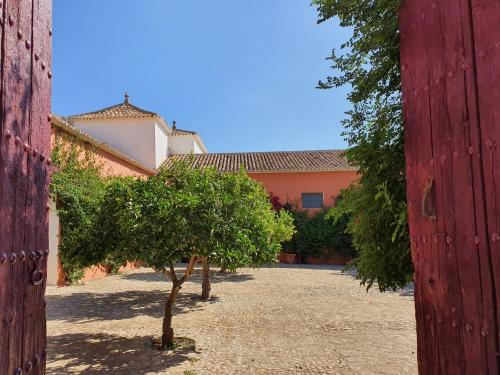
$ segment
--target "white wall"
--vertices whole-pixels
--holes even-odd
[[[202,150],[196,142],[194,136],[188,135],[178,135],[169,137],[169,150],[170,154],[185,154],[198,153],[202,153]]]
[[[47,285],[53,286],[57,285],[58,273],[58,252],[60,229],[60,224],[58,215],[57,215],[55,202],[51,198],[49,201],[49,253],[47,261]]]
[[[169,138],[164,128],[156,122],[155,127],[155,164],[156,162],[155,168],[158,168],[168,156],[168,152]]]
[[[104,142],[136,160],[155,170],[160,163],[157,159],[157,154],[160,154],[161,150],[157,150],[156,134],[158,125],[154,119],[103,119],[101,120],[75,120],[73,125],[77,128],[99,140]],[[163,145],[166,147],[166,140],[163,143],[158,141],[158,146]]]
[[[195,140],[194,143],[194,151],[192,151],[196,154],[200,154],[204,152],[202,150],[201,148]]]

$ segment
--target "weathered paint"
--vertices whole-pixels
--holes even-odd
[[[330,172],[294,172],[272,173],[247,173],[250,177],[260,182],[265,186],[266,190],[274,195],[279,197],[282,204],[288,202],[292,204],[294,208],[302,209],[301,202],[302,193],[323,193],[324,206],[329,207],[334,205],[336,199],[339,195],[341,190],[348,187],[360,177],[355,171],[332,171]],[[309,212],[319,211],[319,209],[308,209]]]
[[[500,2],[488,0],[428,0],[410,1],[403,1],[400,16],[401,62],[403,86],[405,137],[408,189],[407,193],[412,254],[415,267],[415,301],[417,326],[419,370],[421,374],[500,374],[499,358],[500,270],[500,154],[497,146],[500,140]]]
[[[51,47],[51,0],[4,0],[0,9],[2,22],[0,30],[1,43],[0,170],[0,374],[8,375],[26,373],[37,375],[45,373],[46,326],[44,293],[45,289],[46,260],[48,248],[48,185],[50,165],[48,158],[50,151],[50,125],[48,118],[50,111]]]

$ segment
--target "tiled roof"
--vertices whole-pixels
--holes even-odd
[[[170,135],[176,136],[177,135],[193,135],[197,134],[196,132],[192,131],[175,128],[176,129],[172,129],[172,133]]]
[[[76,120],[99,119],[106,119],[115,118],[119,119],[128,118],[149,118],[160,117],[159,115],[153,112],[147,111],[142,109],[127,102],[119,104],[96,111],[74,115],[69,117],[69,120]]]
[[[94,146],[119,158],[124,161],[141,169],[149,174],[156,174],[156,170],[154,170],[148,167],[136,160],[131,158],[120,151],[108,145],[107,143],[103,142],[76,128],[69,123],[66,118],[53,114],[51,116],[51,124],[64,131]]]
[[[237,172],[243,166],[247,172],[302,172],[325,171],[343,171],[350,170],[354,171],[358,169],[349,164],[343,154],[344,150],[320,150],[318,151],[291,151],[269,152],[229,153],[192,154],[184,155],[173,155],[168,158],[164,164],[166,166],[171,165],[172,161],[177,160],[186,160],[193,168],[213,167],[223,172]]]

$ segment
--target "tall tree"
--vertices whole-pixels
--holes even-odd
[[[319,83],[319,88],[327,89],[348,85],[351,89],[348,97],[352,107],[343,123],[345,128],[344,135],[349,145],[346,155],[350,162],[358,166],[361,176],[359,182],[343,192],[343,198],[333,210],[333,216],[341,217],[347,213],[351,215],[349,226],[358,255],[354,262],[362,283],[370,287],[376,282],[381,290],[403,286],[411,280],[413,272],[410,254],[409,238],[406,219],[405,170],[402,118],[401,85],[399,62],[399,44],[398,15],[400,0],[312,0],[319,12],[319,24],[336,17],[340,20],[340,26],[352,29],[352,37],[341,45],[341,52],[333,51],[329,59],[336,74]]]
[[[281,242],[293,234],[292,219],[285,213],[278,215],[273,211],[263,187],[243,173],[231,175],[219,173],[212,169],[193,170],[184,163],[177,163],[146,180],[115,180],[108,186],[106,195],[101,206],[100,216],[102,232],[96,237],[100,239],[99,247],[107,252],[114,259],[122,257],[140,260],[167,276],[172,282],[172,287],[165,304],[161,348],[171,348],[174,343],[174,332],[172,326],[173,308],[179,291],[192,274],[195,261],[199,258],[223,263],[230,269],[250,264],[255,265],[274,262],[281,248]],[[173,264],[187,258],[189,262],[183,275],[177,275]]]
[[[208,168],[201,170],[191,170],[183,164],[178,164],[161,172],[169,182],[169,186],[179,191],[188,192],[200,200],[200,204],[192,207],[193,211],[192,216],[198,218],[191,223],[193,232],[197,234],[192,245],[196,253],[202,260],[202,290],[201,299],[209,299],[211,286],[210,287],[209,267],[210,263],[222,264],[227,269],[232,271],[244,266],[257,266],[274,262],[281,248],[281,243],[291,238],[293,231],[292,219],[288,213],[274,211],[267,198],[267,194],[261,184],[248,177],[243,170],[234,174],[221,173],[212,168]]]

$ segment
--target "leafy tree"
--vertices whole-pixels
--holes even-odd
[[[350,147],[346,154],[350,162],[358,166],[361,176],[360,181],[343,193],[344,200],[333,209],[332,216],[338,218],[347,213],[352,216],[349,227],[358,256],[354,263],[357,267],[359,279],[369,288],[377,281],[380,290],[405,286],[410,281],[413,273],[410,252],[409,238],[406,220],[405,171],[403,140],[398,18],[400,0],[312,0],[318,10],[320,23],[336,17],[340,20],[340,26],[353,29],[351,38],[341,45],[341,55],[334,50],[329,58],[336,74],[319,83],[319,88],[326,89],[347,85],[352,88],[348,98],[352,104],[352,109],[347,112],[348,117],[343,123],[345,130],[344,135]]]
[[[279,242],[291,236],[293,229],[290,217],[284,214],[277,215],[272,209],[262,186],[249,178],[242,172],[238,174],[221,174],[212,169],[191,169],[184,163],[179,162],[146,180],[115,180],[109,186],[102,205],[100,223],[100,247],[108,250],[109,257],[140,260],[169,277],[172,282],[172,288],[166,302],[162,330],[161,348],[171,348],[174,343],[174,334],[172,326],[173,308],[176,298],[183,284],[191,276],[195,262],[199,258],[223,264],[230,270],[245,265],[258,265],[275,261],[281,247]],[[179,276],[174,267],[175,262],[189,258],[185,272]]]
[[[292,220],[286,212],[274,212],[268,200],[268,196],[261,184],[248,177],[243,170],[235,174],[227,174],[221,173],[212,168],[208,168],[200,170],[191,170],[185,165],[179,164],[162,172],[172,188],[185,192],[189,192],[200,199],[200,204],[193,208],[193,216],[197,218],[192,224],[192,230],[197,234],[193,244],[196,254],[202,261],[202,290],[201,299],[208,299],[210,294],[209,264],[215,263],[230,271],[234,271],[238,268],[245,266],[257,266],[274,262],[281,248],[281,242],[291,237],[293,233],[293,227]]]
[[[145,180],[116,180],[111,183],[103,200],[101,214],[99,221],[101,229],[100,237],[96,238],[100,248],[105,249],[109,257],[116,259],[138,260],[167,276],[172,282],[172,287],[165,304],[162,328],[161,348],[165,349],[174,347],[174,332],[172,327],[173,309],[176,298],[183,285],[191,276],[196,258],[193,252],[194,233],[191,224],[197,219],[192,216],[193,212],[192,208],[199,204],[196,197],[191,196],[189,192],[181,192],[171,187],[163,176],[155,176]],[[185,258],[189,258],[188,264],[183,274],[178,275],[173,265]]]
[[[102,167],[95,159],[95,154],[92,148],[81,146],[74,137],[61,132],[56,135],[56,140],[51,157],[57,169],[55,173],[51,176],[50,191],[51,198],[55,200],[60,221],[62,234],[59,249],[59,254],[66,276],[70,282],[78,281],[83,275],[84,268],[103,262],[111,263],[100,249],[96,247],[93,238],[95,234],[95,223],[106,186],[109,180],[101,177]]]

